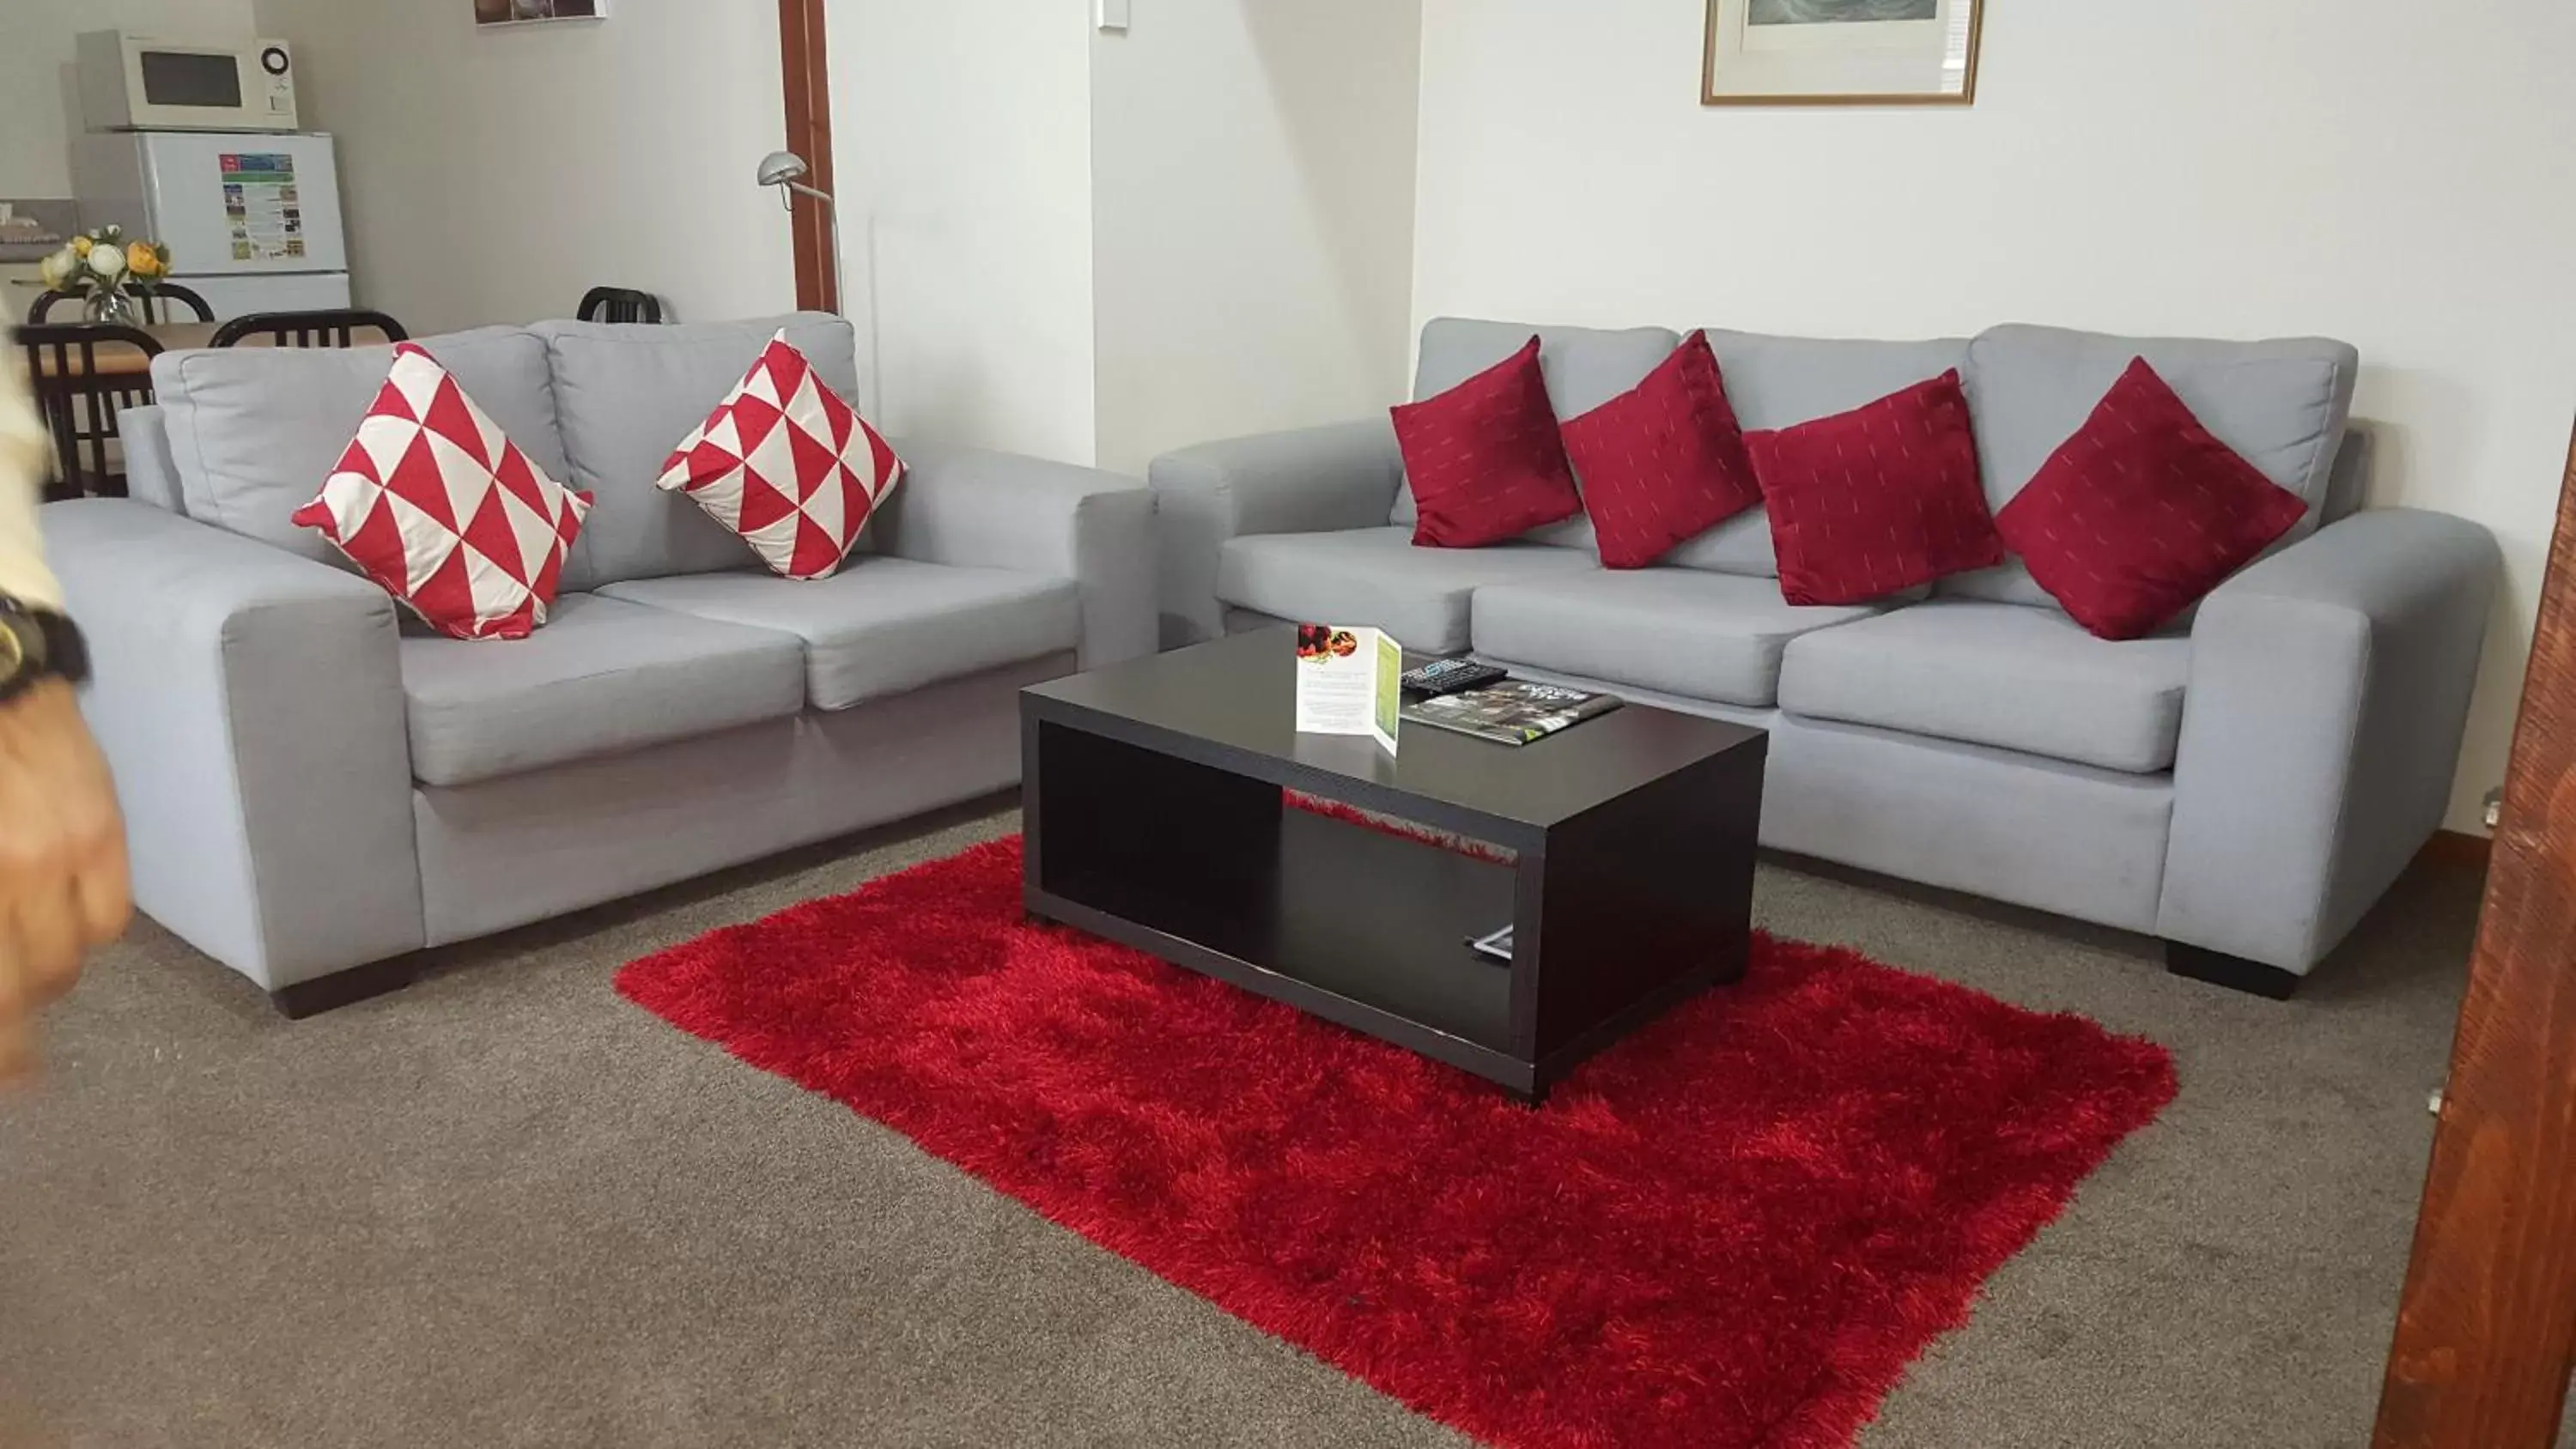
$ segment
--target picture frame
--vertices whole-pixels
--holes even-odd
[[[1984,0],[1708,0],[1702,59],[1703,106],[1971,105],[1975,98]]]
[[[571,21],[587,21],[605,19],[609,0],[471,0],[477,29]]]

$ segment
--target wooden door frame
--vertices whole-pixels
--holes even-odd
[[[833,156],[824,0],[778,0],[786,148],[807,161],[806,185],[834,195]],[[790,192],[798,307],[812,310],[839,311],[837,270],[830,255],[832,226],[823,202]]]
[[[2570,447],[2471,970],[2376,1423],[2374,1449],[2541,1449],[2554,1443],[2576,1346],[2576,444]]]

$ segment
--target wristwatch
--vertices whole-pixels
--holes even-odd
[[[85,683],[90,675],[87,647],[79,631],[67,617],[53,611],[31,607],[0,594],[0,702],[6,702],[47,679],[61,679],[75,685]]]

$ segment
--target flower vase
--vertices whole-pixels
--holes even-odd
[[[132,298],[120,287],[102,287],[90,293],[84,305],[84,315],[91,324],[140,326],[141,318]]]

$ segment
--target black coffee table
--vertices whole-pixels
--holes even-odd
[[[1584,1059],[1694,992],[1741,977],[1749,948],[1750,899],[1767,738],[1762,731],[1634,704],[1519,748],[1407,723],[1395,758],[1366,738],[1295,733],[1293,630],[1245,634],[1032,687],[1023,692],[1025,908],[1479,1074],[1532,1102]],[[1502,848],[1509,864],[1283,803],[1283,788]],[[1470,951],[1468,940],[1512,924],[1517,944],[1510,965]]]

